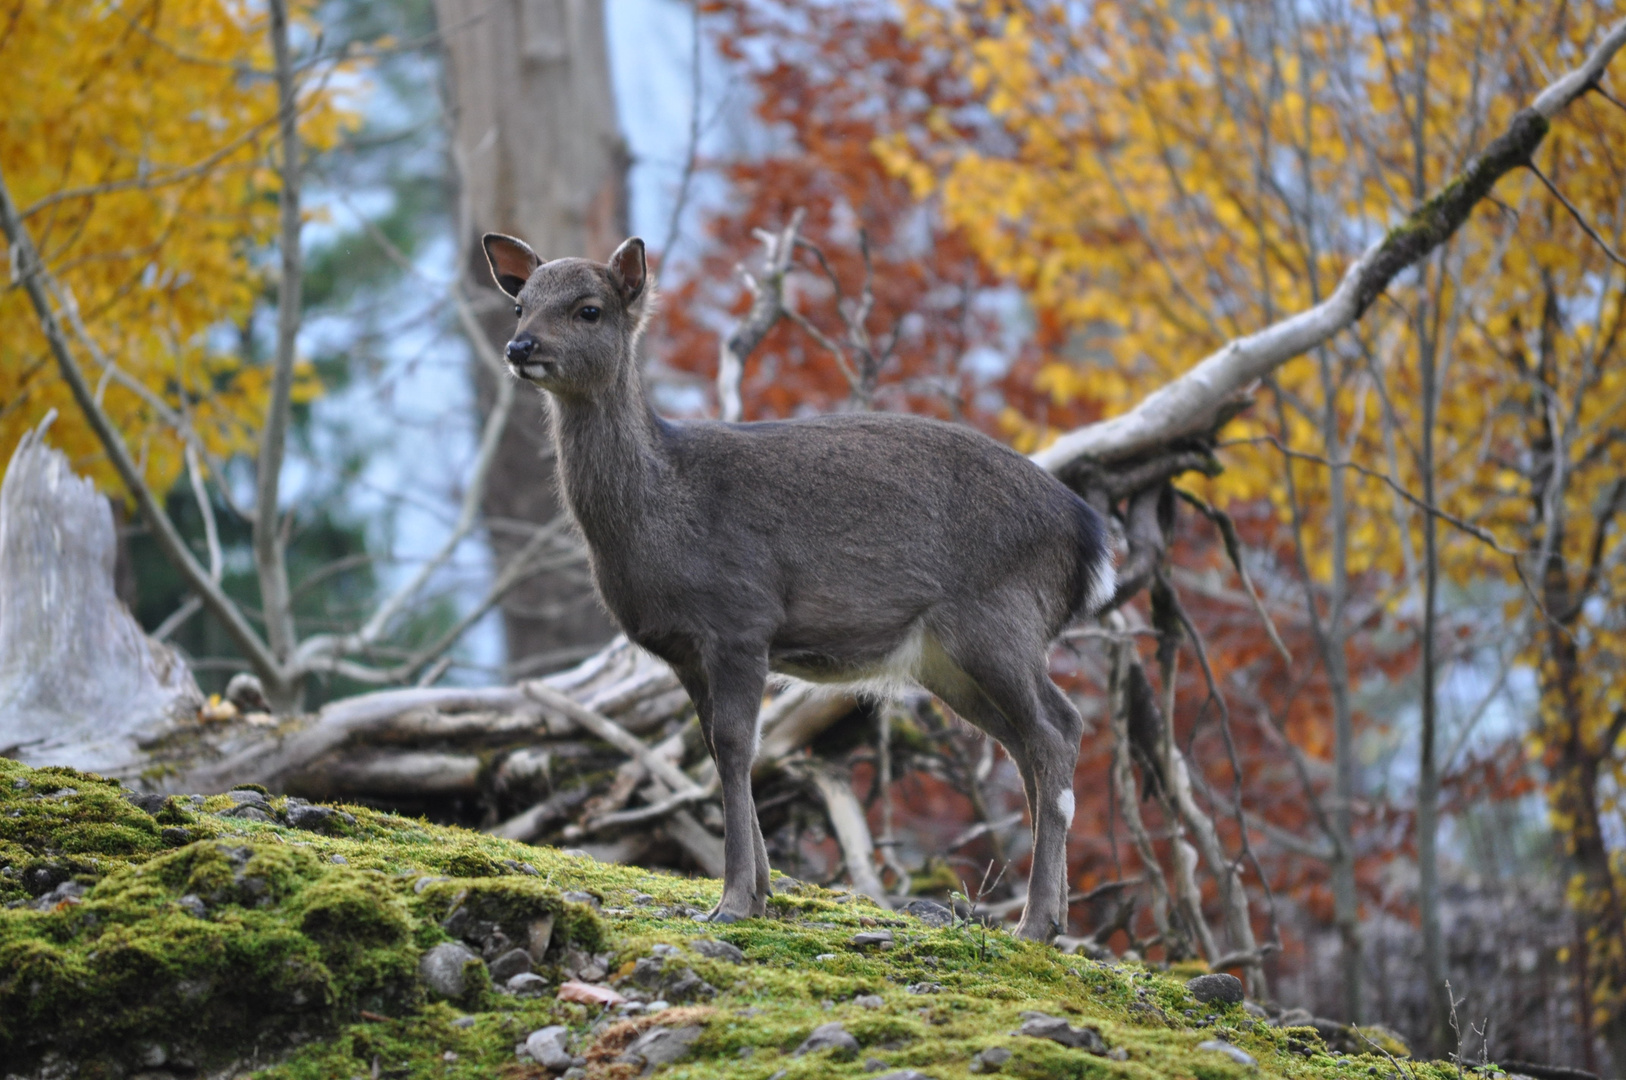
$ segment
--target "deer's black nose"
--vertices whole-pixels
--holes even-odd
[[[506,348],[506,357],[511,363],[520,364],[527,360],[536,347],[536,340],[528,333],[523,333],[508,342]]]

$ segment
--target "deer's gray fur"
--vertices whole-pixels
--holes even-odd
[[[1066,835],[1073,813],[1072,781],[1082,733],[1082,719],[1047,675],[1047,645],[1067,623],[1102,606],[1112,593],[1113,568],[1102,520],[1080,497],[1026,459],[969,428],[906,415],[850,414],[761,423],[675,422],[656,416],[644,394],[634,350],[651,305],[642,241],[630,238],[605,264],[570,257],[543,263],[522,240],[488,233],[484,243],[498,285],[515,298],[520,324],[506,351],[512,371],[549,392],[562,491],[585,537],[600,597],[631,640],[669,662],[692,697],[722,782],[726,874],[716,921],[763,915],[769,893],[769,865],[754,807],[750,778],[760,703],[770,671],[817,682],[918,682],[1003,745],[1021,772],[1033,819],[1034,850],[1021,935],[1046,939],[1065,925]]]

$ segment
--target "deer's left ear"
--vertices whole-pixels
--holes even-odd
[[[611,257],[608,264],[621,286],[623,304],[629,307],[643,294],[646,284],[647,272],[644,243],[640,238],[634,237],[626,240],[619,246]]]
[[[542,262],[524,241],[503,234],[487,233],[483,238],[483,245],[495,280],[499,288],[510,296],[517,296],[531,274]]]

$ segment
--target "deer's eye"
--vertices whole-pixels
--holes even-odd
[[[522,317],[522,305],[516,303],[514,306],[514,313],[516,317]]]
[[[599,319],[601,315],[601,309],[595,306],[588,305],[581,308],[577,313],[579,318],[588,323],[596,323]]]

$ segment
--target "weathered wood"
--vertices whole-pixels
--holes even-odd
[[[22,438],[0,485],[0,752],[33,764],[57,764],[122,776],[134,775],[147,763],[140,745],[180,718],[195,714],[203,700],[188,668],[172,649],[147,637],[115,594],[113,576],[116,541],[110,505],[90,481],[74,474],[65,456],[45,443],[50,418]]]

